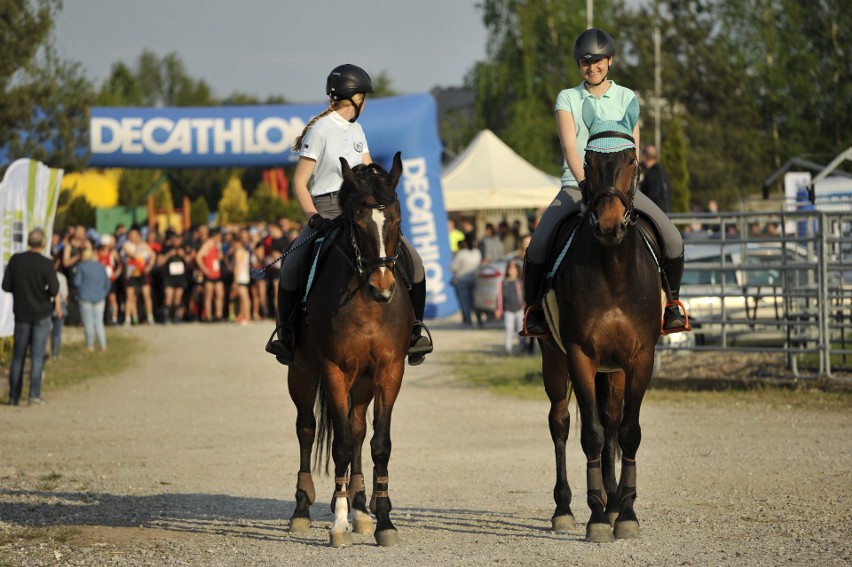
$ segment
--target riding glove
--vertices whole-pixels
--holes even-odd
[[[327,234],[335,224],[333,219],[323,218],[320,213],[316,213],[309,219],[308,223],[309,227],[313,229],[322,234]]]

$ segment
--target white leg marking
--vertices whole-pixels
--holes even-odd
[[[350,527],[348,519],[349,508],[348,499],[345,497],[338,497],[335,502],[335,518],[331,528],[331,533],[342,533],[350,531]]]

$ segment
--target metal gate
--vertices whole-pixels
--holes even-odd
[[[837,372],[852,372],[852,211],[808,212],[738,213],[687,215],[673,215],[672,220],[682,229],[684,236],[686,267],[680,296],[689,307],[694,331],[662,337],[659,348],[666,350],[777,352],[785,354],[788,366],[798,378],[834,378]]]

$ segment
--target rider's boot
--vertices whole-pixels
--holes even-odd
[[[663,269],[671,291],[671,299],[666,305],[664,309],[662,327],[661,331],[663,335],[691,330],[688,314],[685,306],[679,300],[679,292],[684,269],[684,257],[682,253],[678,258],[672,258],[666,259]]]
[[[541,291],[548,266],[536,263],[527,258],[524,262],[524,299],[527,306],[525,311],[523,328],[519,334],[523,337],[546,338],[548,334],[544,312],[541,303]]]
[[[286,290],[283,286],[279,286],[278,298],[279,306],[279,324],[266,346],[264,350],[275,355],[278,362],[284,365],[291,365],[295,352],[295,332],[293,315],[299,302],[300,290]]]
[[[433,345],[430,332],[423,322],[425,310],[426,290],[425,278],[423,281],[412,284],[410,296],[416,319],[413,326],[408,354],[408,359],[409,365],[415,366],[420,364],[424,361],[425,355],[433,352]]]

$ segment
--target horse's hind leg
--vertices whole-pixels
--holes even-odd
[[[352,406],[350,410],[350,422],[353,438],[353,452],[348,490],[351,504],[354,511],[354,533],[372,533],[375,528],[367,507],[366,490],[362,465],[362,449],[366,434],[366,412],[373,395],[372,381],[363,378],[357,381],[350,393]]]
[[[609,373],[599,373],[596,377],[596,382],[598,409],[604,429],[604,447],[601,460],[602,473],[604,489],[607,495],[606,513],[611,526],[619,513],[619,501],[617,493],[616,470],[616,465],[618,458],[618,429],[621,422],[624,399],[625,375],[623,371]]]
[[[568,387],[567,362],[563,354],[545,342],[542,349],[542,366],[545,390],[551,403],[548,419],[550,431],[555,450],[556,466],[556,482],[553,493],[556,508],[551,520],[553,531],[559,533],[575,530],[575,521],[570,506],[572,495],[567,478],[566,465],[566,446],[570,425],[570,417],[568,405]]]
[[[637,495],[636,480],[636,456],[641,439],[641,428],[639,422],[640,406],[653,372],[653,350],[641,359],[635,366],[636,371],[626,385],[624,416],[619,429],[619,442],[623,453],[622,460],[621,477],[618,488],[619,504],[619,513],[615,522],[614,533],[616,538],[639,538],[639,523],[634,510],[634,503]]]
[[[300,448],[300,464],[295,497],[297,505],[289,522],[289,531],[294,532],[305,532],[311,527],[310,506],[315,500],[315,491],[310,468],[311,453],[316,431],[316,420],[313,412],[315,380],[291,366],[288,376],[288,387],[290,395],[297,408],[296,432]]]
[[[380,546],[393,546],[399,543],[398,533],[390,518],[392,506],[389,494],[389,484],[388,465],[391,453],[391,420],[392,410],[400,388],[404,359],[399,364],[395,363],[382,378],[378,378],[374,403],[374,434],[371,440],[371,452],[374,465],[373,490],[370,506],[371,511],[376,515],[376,524],[375,539]]]

